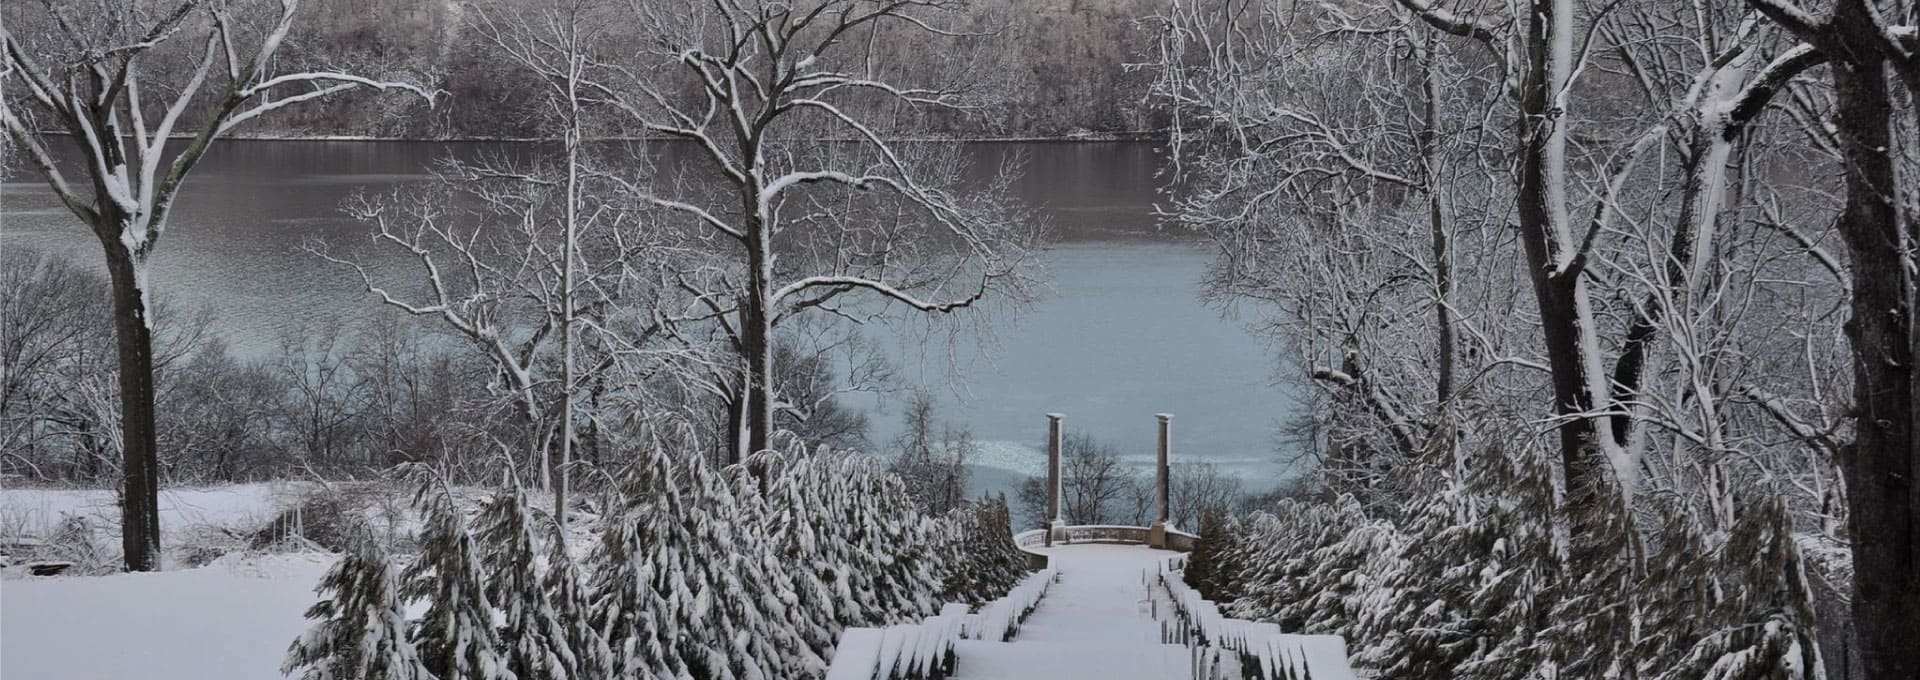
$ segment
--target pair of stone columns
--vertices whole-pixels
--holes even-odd
[[[1057,540],[1066,541],[1065,524],[1062,518],[1062,476],[1061,467],[1064,414],[1049,413],[1048,448],[1048,530],[1045,544],[1051,546]],[[1156,471],[1156,518],[1149,530],[1147,545],[1157,548],[1166,548],[1167,523],[1170,511],[1170,469],[1169,465],[1171,414],[1155,414],[1159,424]]]

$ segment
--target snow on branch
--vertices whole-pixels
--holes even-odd
[[[1493,43],[1497,38],[1495,27],[1463,17],[1451,11],[1439,7],[1431,0],[1399,0],[1400,4],[1420,17],[1428,24],[1444,32],[1460,37],[1470,38],[1485,43]]]
[[[935,302],[921,298],[885,282],[864,277],[827,275],[802,278],[775,291],[771,297],[776,303],[800,291],[818,287],[843,287],[868,289],[885,297],[925,312],[946,313],[972,306],[984,297],[987,290],[988,275],[982,275],[980,285],[969,295],[961,299],[945,302]]]
[[[1737,393],[1748,398],[1765,413],[1797,438],[1832,454],[1838,455],[1842,448],[1840,442],[1834,438],[1831,428],[1823,430],[1812,425],[1793,412],[1781,398],[1753,385],[1739,387]]]
[[[1809,39],[1824,26],[1824,22],[1817,20],[1809,13],[1795,5],[1789,0],[1747,0],[1749,5],[1769,18],[1803,39]]]
[[[1421,450],[1413,427],[1399,410],[1372,385],[1346,372],[1328,367],[1311,367],[1310,374],[1313,379],[1334,384],[1355,391],[1369,408],[1386,423],[1397,445],[1408,455],[1415,455]]]
[[[219,127],[216,134],[223,135],[240,125],[259,116],[296,104],[363,87],[381,91],[400,90],[415,94],[432,105],[436,98],[436,93],[414,84],[397,81],[384,81],[338,72],[306,72],[278,76],[256,85],[241,89],[235,95],[244,99],[251,99],[275,87],[299,83],[314,84],[315,89],[295,95],[269,101],[231,115]]]

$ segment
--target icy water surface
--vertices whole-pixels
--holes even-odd
[[[1174,412],[1175,460],[1210,460],[1262,487],[1286,475],[1274,444],[1273,425],[1292,408],[1292,398],[1270,384],[1271,356],[1233,320],[1202,304],[1199,286],[1211,256],[1199,241],[1158,231],[1152,214],[1160,162],[1150,142],[979,144],[972,149],[984,162],[1015,152],[1028,158],[1017,192],[1050,219],[1058,242],[1048,256],[1054,288],[1027,316],[998,328],[988,359],[964,359],[954,385],[945,347],[924,349],[887,331],[875,338],[898,357],[901,374],[942,396],[947,417],[969,424],[984,446],[976,486],[997,489],[1041,468],[1046,412],[1065,412],[1069,429],[1086,431],[1112,443],[1133,463],[1152,461],[1156,412]],[[263,354],[289,335],[367,315],[373,304],[351,272],[320,260],[300,248],[305,239],[324,239],[335,253],[381,266],[404,265],[392,249],[373,249],[364,226],[342,215],[340,204],[358,190],[377,195],[425,178],[433,160],[450,155],[471,156],[484,151],[525,152],[524,148],[483,144],[245,141],[218,145],[189,182],[156,259],[156,276],[167,296],[190,306],[212,305],[219,312],[218,332],[242,354]],[[37,184],[17,175],[0,188],[0,248],[30,247],[98,262],[97,243]],[[872,440],[881,445],[897,436],[899,409],[885,400],[855,396],[854,405],[874,411]]]

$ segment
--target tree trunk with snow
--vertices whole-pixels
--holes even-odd
[[[1846,160],[1846,206],[1837,224],[1851,256],[1853,295],[1847,329],[1854,356],[1854,439],[1843,448],[1839,462],[1846,479],[1855,568],[1853,608],[1862,654],[1862,664],[1871,678],[1920,677],[1920,551],[1920,441],[1916,441],[1914,359],[1911,342],[1915,292],[1895,201],[1899,189],[1890,152],[1891,106],[1884,61],[1856,53],[1832,69],[1836,98],[1835,121],[1841,132]],[[1842,2],[1855,10],[1843,10],[1836,23],[1842,41],[1864,43],[1878,38],[1864,3]]]
[[[1562,0],[1532,0],[1527,20],[1525,80],[1520,101],[1519,173],[1517,194],[1520,235],[1541,319],[1542,335],[1551,373],[1561,461],[1568,499],[1586,497],[1585,490],[1596,487],[1595,475],[1611,474],[1601,447],[1612,444],[1601,439],[1601,420],[1593,412],[1602,397],[1596,394],[1597,347],[1582,269],[1581,245],[1574,242],[1567,223],[1567,112],[1564,108],[1572,61],[1572,8]]]
[[[1846,482],[1854,571],[1852,607],[1862,666],[1870,678],[1920,678],[1920,584],[1920,458],[1920,423],[1915,423],[1920,389],[1914,364],[1916,297],[1912,237],[1901,213],[1902,183],[1896,171],[1892,81],[1897,71],[1908,76],[1915,72],[1913,26],[1896,27],[1887,21],[1920,19],[1912,15],[1902,16],[1874,0],[1834,0],[1830,16],[1820,20],[1779,0],[1749,0],[1749,4],[1827,57],[1835,100],[1833,118],[1843,163],[1845,198],[1836,226],[1851,256],[1851,297],[1846,332],[1852,348],[1854,438],[1840,447],[1837,458]]]
[[[152,299],[146,276],[145,256],[129,252],[125,244],[106,235],[122,233],[120,229],[96,229],[102,240],[113,299],[120,400],[123,465],[122,506],[122,543],[126,569],[133,571],[160,570],[160,533],[158,503],[159,469],[154,380]]]

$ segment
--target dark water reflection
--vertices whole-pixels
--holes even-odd
[[[1262,486],[1284,474],[1273,451],[1272,425],[1292,407],[1292,398],[1267,383],[1272,361],[1238,323],[1202,305],[1199,284],[1211,255],[1193,238],[1159,231],[1152,213],[1161,164],[1151,143],[982,143],[969,148],[984,168],[1010,153],[1023,155],[1026,172],[1014,190],[1049,218],[1058,244],[1049,252],[1055,288],[1029,315],[1000,329],[990,360],[963,363],[964,385],[954,388],[943,354],[922,351],[888,332],[878,334],[901,347],[902,374],[943,394],[951,416],[970,425],[987,450],[980,463],[1000,470],[1037,471],[1047,411],[1067,412],[1069,427],[1095,433],[1138,463],[1151,460],[1155,412],[1174,412],[1177,457],[1212,460]],[[154,275],[167,297],[191,307],[212,306],[220,316],[216,331],[242,354],[263,354],[292,332],[365,318],[375,307],[355,276],[302,250],[303,240],[321,238],[339,255],[383,268],[407,265],[391,248],[375,248],[365,226],[342,215],[340,207],[354,192],[381,193],[428,179],[433,162],[448,155],[470,158],[483,153],[527,154],[536,151],[524,145],[366,142],[247,142],[218,145],[190,181],[156,257]],[[0,187],[0,248],[30,248],[71,256],[97,267],[99,246],[40,184],[18,175]],[[895,437],[898,413],[886,400],[858,399],[859,406],[875,411],[875,442]],[[979,476],[984,486],[999,487],[1010,477],[989,469]],[[668,168],[680,150],[653,148]]]

